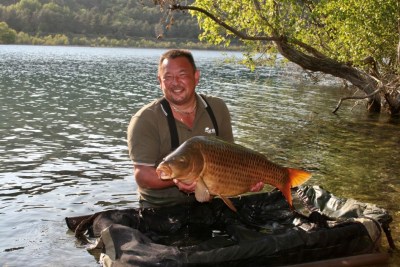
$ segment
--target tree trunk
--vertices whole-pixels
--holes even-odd
[[[378,85],[377,81],[368,74],[356,68],[346,65],[325,57],[310,56],[296,49],[284,39],[283,40],[275,42],[279,52],[290,61],[297,64],[306,70],[315,71],[319,71],[323,73],[330,74],[334,76],[348,81],[355,86],[365,92],[366,95],[374,94],[368,100],[367,110],[371,112],[381,112],[381,97],[379,93],[373,94],[376,90]]]

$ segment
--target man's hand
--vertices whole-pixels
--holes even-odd
[[[258,183],[252,186],[251,185],[250,191],[252,192],[256,192],[261,191],[264,187],[264,183],[262,182],[258,182]]]
[[[182,191],[189,194],[189,193],[193,193],[195,189],[196,185],[196,181],[192,182],[191,184],[187,184],[183,183],[176,179],[173,180],[173,181],[178,188]]]

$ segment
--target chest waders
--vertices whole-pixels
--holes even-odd
[[[179,145],[179,138],[175,120],[170,106],[168,102],[164,97],[161,101],[161,103],[162,107],[166,113],[166,115],[169,127],[171,139],[171,151],[175,150]],[[216,135],[217,136],[219,135],[218,126],[216,119],[211,107],[203,95],[199,95],[206,104],[206,110],[208,113],[214,127]]]

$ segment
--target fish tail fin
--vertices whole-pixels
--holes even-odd
[[[290,168],[288,168],[289,175],[289,180],[287,184],[286,184],[281,188],[279,188],[280,190],[283,194],[287,201],[289,205],[291,210],[295,210],[294,209],[292,201],[291,188],[294,187],[301,185],[311,177],[311,173],[302,170]]]
[[[300,185],[307,181],[311,176],[312,174],[303,170],[298,169],[288,168],[290,184],[290,187],[295,187]]]
[[[291,210],[295,210],[294,209],[292,201],[291,189],[290,184],[286,184],[282,187],[277,189],[279,189],[281,191],[285,198],[288,203]]]

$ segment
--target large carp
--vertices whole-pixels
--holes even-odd
[[[235,211],[236,209],[228,198],[242,194],[249,191],[251,187],[255,185],[259,182],[267,183],[277,188],[282,192],[290,206],[293,210],[291,188],[300,185],[310,178],[311,174],[305,171],[296,169],[283,167],[270,161],[262,154],[237,144],[226,142],[216,138],[200,136],[196,136],[189,139],[168,155],[158,166],[156,170],[159,177],[163,180],[176,179],[186,184],[190,184],[196,180],[195,194],[195,198],[200,202],[208,201],[212,196],[218,196],[226,203],[228,207]]]

